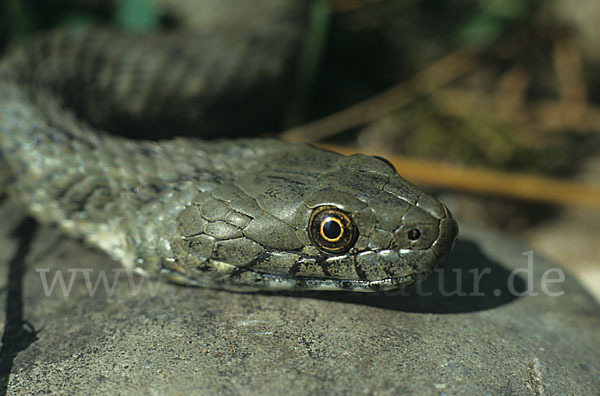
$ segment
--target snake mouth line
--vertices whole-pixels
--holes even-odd
[[[246,279],[250,276],[254,278],[255,289],[263,289],[266,287],[271,290],[305,290],[336,291],[343,290],[347,291],[368,292],[382,291],[394,289],[414,283],[426,277],[429,273],[417,273],[407,276],[368,281],[351,279],[340,279],[321,277],[294,276],[282,274],[275,274],[259,271],[253,269],[239,268],[230,276],[230,280],[234,282],[238,279],[247,285]]]

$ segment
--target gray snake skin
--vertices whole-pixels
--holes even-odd
[[[41,222],[55,224],[66,233],[99,248],[128,268],[183,284],[242,291],[305,289],[371,291],[391,289],[424,279],[452,248],[459,228],[446,207],[399,176],[385,160],[363,155],[344,156],[307,145],[262,138],[254,139],[204,140],[180,137],[161,141],[134,140],[100,131],[110,126],[110,120],[126,113],[130,120],[170,119],[203,117],[184,107],[187,100],[196,103],[222,89],[231,78],[214,67],[212,79],[194,76],[198,58],[213,50],[210,41],[201,52],[182,45],[175,37],[118,36],[111,31],[57,32],[8,52],[0,64],[0,183]],[[220,62],[241,63],[247,76],[266,74],[279,66],[269,62],[247,62],[244,47],[234,48]],[[247,84],[237,77],[235,85]]]

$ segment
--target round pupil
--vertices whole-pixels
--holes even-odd
[[[419,230],[417,229],[412,229],[408,231],[408,238],[413,241],[419,239],[420,235],[421,235]]]
[[[335,221],[330,218],[328,218],[324,220],[324,221],[322,229],[325,236],[330,239],[335,239],[339,237],[342,231],[342,230],[339,224]]]

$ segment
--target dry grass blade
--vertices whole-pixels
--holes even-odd
[[[565,205],[576,205],[600,208],[600,187],[597,187],[565,181],[555,179],[481,169],[469,169],[459,166],[430,161],[412,159],[400,156],[392,156],[386,155],[400,173],[414,183],[449,188],[482,194],[495,195],[525,200]],[[347,155],[364,152],[358,149],[348,147],[320,144],[317,146]],[[371,151],[370,155],[383,155]]]
[[[575,44],[572,40],[563,39],[555,41],[553,58],[561,95],[562,112],[558,113],[568,120],[570,124],[575,125],[581,122],[587,110],[587,95],[581,55]]]
[[[424,70],[416,74],[411,80],[397,85],[373,97],[318,120],[299,126],[283,132],[282,137],[287,140],[301,142],[315,142],[348,129],[362,125],[375,120],[410,103],[414,100],[435,90],[463,76],[473,69],[476,65],[472,57],[464,51],[457,51],[435,62]]]

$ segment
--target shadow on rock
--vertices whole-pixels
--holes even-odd
[[[34,220],[28,217],[23,219],[13,232],[13,236],[19,241],[17,250],[10,262],[7,285],[7,291],[5,310],[5,323],[1,339],[0,356],[0,395],[5,395],[8,388],[8,381],[12,368],[14,359],[19,352],[26,349],[37,340],[37,330],[23,318],[23,280],[25,268],[25,260],[33,241],[37,226]]]
[[[507,304],[519,298],[527,290],[525,281],[483,254],[475,243],[467,241],[457,241],[454,250],[444,263],[425,282],[405,288],[379,293],[356,293],[333,292],[311,293],[295,293],[290,295],[364,305],[393,310],[420,313],[440,313],[447,314],[472,312],[490,309]]]

